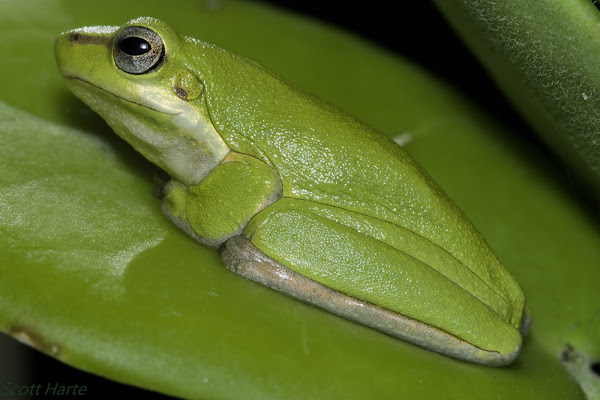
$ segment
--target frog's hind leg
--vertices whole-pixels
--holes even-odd
[[[488,365],[498,366],[510,363],[518,353],[502,354],[496,351],[489,351],[473,345],[441,329],[389,309],[383,301],[368,301],[359,293],[335,288],[339,281],[352,280],[356,276],[362,279],[361,275],[376,275],[380,272],[365,272],[369,267],[359,254],[363,250],[372,254],[375,262],[385,264],[389,259],[384,253],[391,252],[396,259],[395,249],[375,240],[367,240],[363,249],[352,242],[360,241],[361,233],[316,215],[303,207],[280,207],[274,211],[265,208],[246,228],[242,235],[229,239],[222,248],[221,257],[227,268],[238,274],[307,303],[417,345],[455,358]],[[324,270],[323,276],[341,275],[347,278],[333,276],[332,280],[318,278],[322,283],[310,278],[305,267],[301,264],[316,265],[319,270]],[[388,282],[384,273],[383,283],[392,286],[389,290],[404,292],[403,287],[395,287],[394,279]],[[403,271],[399,275],[400,279],[411,280],[410,271]],[[439,295],[446,292],[441,291],[431,302],[448,302]],[[366,291],[382,292],[381,288],[364,287]],[[411,263],[406,260],[407,270]],[[382,296],[387,296],[384,288]]]

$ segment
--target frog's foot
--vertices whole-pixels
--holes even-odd
[[[255,247],[250,240],[242,236],[234,236],[222,246],[221,259],[228,269],[246,278],[264,285],[309,304],[323,309],[345,318],[373,328],[389,335],[454,358],[492,366],[499,366],[509,364],[518,354],[501,355],[497,353],[483,350],[444,331],[398,313],[353,297],[327,287],[298,273],[267,256]]]
[[[528,333],[532,323],[533,318],[530,310],[528,306],[526,305],[523,313],[520,332],[523,337],[525,337]]]
[[[165,171],[160,168],[155,168],[153,175],[153,180],[154,182],[152,190],[153,195],[159,199],[163,199],[165,195],[164,189],[167,184],[171,178]]]
[[[189,196],[187,187],[183,184],[175,179],[171,179],[162,187],[162,201],[161,210],[166,217],[174,224],[193,239],[202,244],[208,247],[217,248],[225,239],[206,238],[197,233],[191,224],[187,214],[188,203],[194,201],[194,198]]]

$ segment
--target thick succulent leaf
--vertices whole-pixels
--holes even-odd
[[[547,142],[600,192],[600,90],[600,36],[597,31],[600,21],[600,12],[591,0],[547,0],[525,1],[499,0],[436,0],[435,2],[514,104]]]
[[[407,63],[322,25],[248,3],[233,3],[209,12],[198,2],[107,1],[100,3],[46,1],[0,2],[0,29],[2,54],[12,54],[0,65],[0,172],[0,329],[65,362],[116,380],[187,398],[386,398],[390,397],[445,398],[578,399],[583,394],[560,365],[560,354],[567,342],[591,355],[600,356],[594,337],[598,330],[597,308],[589,299],[598,293],[600,242],[598,227],[569,193],[570,187],[532,148],[507,132],[448,88]],[[201,38],[254,59],[393,136],[407,132],[412,140],[405,146],[464,209],[523,287],[536,320],[518,362],[506,368],[490,368],[456,361],[410,345],[296,301],[228,272],[221,264],[216,253],[197,244],[175,228],[159,212],[159,201],[151,195],[153,167],[112,134],[103,122],[69,94],[55,68],[52,53],[53,39],[61,31],[86,25],[119,24],[142,13],[164,19],[182,33]]]

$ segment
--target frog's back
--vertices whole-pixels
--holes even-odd
[[[275,168],[283,180],[283,197],[308,201],[364,215],[383,224],[394,225],[393,231],[408,239],[394,241],[394,246],[432,267],[478,297],[499,297],[488,305],[514,326],[519,327],[525,299],[517,283],[503,267],[480,235],[459,209],[406,152],[391,140],[353,117],[297,88],[255,63],[203,44],[202,55],[195,61],[205,86],[207,106],[215,127],[232,150],[255,156]],[[415,250],[409,237],[420,239],[421,245]],[[356,228],[369,236],[369,229]]]

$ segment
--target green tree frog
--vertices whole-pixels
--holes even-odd
[[[259,64],[193,38],[182,36],[162,21],[144,16],[119,27],[105,26],[89,27],[65,32],[56,39],[55,51],[59,69],[70,90],[106,120],[115,132],[170,176],[162,187],[162,212],[188,235],[204,245],[219,249],[225,266],[236,273],[308,303],[428,349],[458,359],[493,366],[509,365],[517,356],[530,321],[523,292],[464,214],[402,148],[364,123],[282,79]]]

